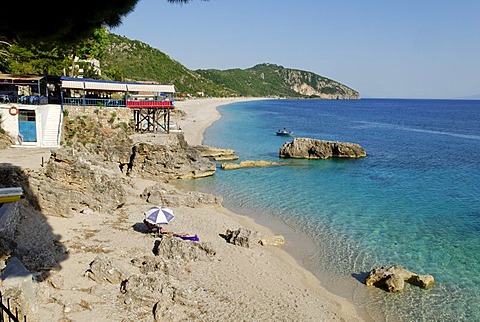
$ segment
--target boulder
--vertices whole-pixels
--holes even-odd
[[[270,161],[264,161],[260,160],[260,161],[245,160],[237,164],[235,163],[223,163],[220,167],[224,170],[228,170],[244,168],[251,167],[260,167],[273,166],[282,165],[285,163]]]
[[[101,162],[93,156],[66,148],[52,152],[50,159],[46,167],[42,168],[42,172],[29,178],[29,183],[32,190],[36,191],[35,202],[44,214],[63,217],[71,217],[71,211],[80,211],[87,208],[96,211],[107,212],[120,207],[126,202],[126,192],[124,187],[128,185],[127,180],[119,175],[118,168],[106,168],[101,166]]]
[[[428,288],[434,284],[434,278],[430,275],[419,275],[412,272],[399,265],[395,265],[387,267],[384,266],[372,269],[364,282],[368,286],[375,286],[390,292],[399,292],[403,290],[406,282],[423,288]]]
[[[137,143],[133,148],[129,163],[127,166],[127,174],[141,177],[158,181],[162,178],[166,180],[175,179],[187,179],[204,177],[214,175],[216,170],[216,165],[214,161],[202,156],[200,151],[188,145],[184,138],[183,134],[165,136],[165,145],[156,145],[145,143]]]
[[[124,279],[125,274],[118,268],[114,266],[110,260],[103,254],[96,257],[90,264],[90,268],[86,271],[85,275],[98,283],[110,283],[114,284],[119,283]]]
[[[407,282],[413,285],[419,286],[419,287],[423,288],[427,288],[434,284],[434,277],[431,275],[416,275],[414,274],[409,278]]]
[[[202,242],[196,242],[188,241],[175,237],[162,236],[162,238],[156,244],[154,248],[154,254],[157,256],[161,256],[166,259],[174,259],[186,262],[205,261],[211,261],[217,252],[212,249],[210,245]]]
[[[285,240],[282,235],[264,236],[259,232],[244,228],[240,228],[236,230],[227,230],[226,232],[222,237],[229,243],[239,246],[247,248],[251,248],[257,245],[266,246],[280,246],[285,244]]]
[[[260,239],[260,244],[263,246],[268,246],[266,245],[275,246],[280,246],[285,244],[285,239],[283,236],[279,235],[274,235],[276,236],[271,236],[265,237]]]
[[[202,145],[195,146],[195,148],[200,151],[202,156],[205,157],[218,161],[237,160],[239,157],[234,153],[236,152],[232,149],[225,149],[214,147]]]
[[[280,149],[279,156],[281,158],[292,158],[315,159],[342,158],[359,158],[366,157],[366,152],[360,145],[348,142],[341,142],[320,140],[308,138],[295,138],[290,142],[285,142]]]
[[[220,205],[223,200],[221,196],[195,191],[182,191],[169,189],[162,183],[157,183],[155,185],[145,188],[140,197],[145,199],[149,204],[160,204],[171,207],[187,206],[193,208],[199,205],[206,204],[213,204]]]
[[[224,236],[225,240],[229,243],[239,246],[248,248],[252,248],[254,245],[258,245],[260,242],[260,235],[258,232],[254,231],[244,228],[240,228],[236,230],[227,230]]]

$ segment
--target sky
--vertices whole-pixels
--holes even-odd
[[[143,42],[163,52],[189,69],[246,69],[261,63],[272,63],[288,68],[304,70],[332,79],[360,92],[361,97],[388,98],[466,98],[480,95],[480,0],[327,0],[193,0],[187,4],[172,4],[165,0],[139,0],[133,11],[124,17],[120,26],[110,30],[115,34]]]

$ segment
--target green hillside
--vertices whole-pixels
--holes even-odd
[[[221,70],[196,70],[195,72],[211,80],[216,83],[236,91],[240,96],[253,96],[294,97],[302,97],[332,99],[357,99],[361,97],[358,92],[342,84],[327,78],[305,71],[286,68],[273,64],[260,64],[244,70],[239,69]]]
[[[215,97],[236,96],[236,92],[231,90],[225,89],[200,75],[188,69],[162,52],[146,44],[136,40],[131,40],[127,38],[110,33],[109,35],[110,45],[106,52],[100,57],[100,61],[102,68],[102,76],[105,78],[128,81],[141,81],[156,82],[164,84],[174,84],[178,92],[185,94],[198,95],[199,91],[206,95]]]
[[[335,99],[360,99],[359,93],[343,84],[310,72],[287,68],[273,64],[260,64],[248,69],[211,70],[190,70],[161,51],[141,42],[110,33],[109,35],[110,45],[100,59],[103,78],[130,81],[153,81],[165,84],[174,84],[181,95],[200,95],[216,97],[236,96],[310,98]]]
[[[58,75],[67,74],[72,77],[82,76],[88,78],[98,78],[107,80],[151,82],[176,85],[177,97],[190,96],[223,97],[245,96],[258,97],[307,98],[336,99],[360,99],[360,94],[347,86],[335,81],[307,71],[288,68],[273,64],[263,63],[247,69],[209,70],[190,70],[161,51],[145,43],[114,34],[105,29],[101,29],[90,38],[74,46],[62,44],[45,44],[38,46],[3,45],[0,49],[0,73],[25,74],[45,74]],[[80,60],[72,59],[73,55]]]
[[[287,86],[281,77],[271,69],[265,69],[261,72],[256,72],[257,65],[256,67],[245,70],[240,69],[218,70],[214,69],[204,70],[196,70],[196,72],[204,77],[233,90],[237,91],[241,96],[266,97],[270,96],[287,97],[298,97],[302,96]]]

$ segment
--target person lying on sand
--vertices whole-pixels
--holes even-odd
[[[177,237],[182,239],[184,240],[199,241],[199,239],[197,235],[192,235],[185,232],[177,233],[173,233],[175,232],[165,230],[164,227],[163,227],[159,225],[153,224],[144,219],[143,221],[146,226],[148,230],[148,233],[158,233],[159,236]]]
[[[164,229],[161,225],[158,232],[160,236],[176,237],[180,238],[184,240],[197,241],[199,241],[199,239],[197,235],[192,235],[185,232],[177,233],[176,233],[169,231],[164,230]]]
[[[146,226],[148,231],[148,233],[155,233],[159,231],[160,226],[149,222],[145,219],[144,218],[143,222]]]

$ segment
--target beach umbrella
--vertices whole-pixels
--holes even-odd
[[[168,224],[174,217],[174,213],[172,209],[162,206],[154,206],[144,212],[146,221],[147,221],[153,224]]]

